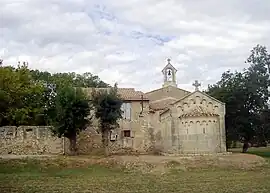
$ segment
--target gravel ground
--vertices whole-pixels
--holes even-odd
[[[0,155],[0,159],[16,159],[31,158],[46,158],[55,157],[55,155],[18,155],[6,154],[4,155]]]

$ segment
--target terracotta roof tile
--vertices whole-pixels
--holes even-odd
[[[141,100],[141,96],[143,95],[143,100],[149,100],[147,96],[142,92],[141,91],[137,91],[133,88],[118,88],[118,92],[120,96],[123,100]],[[98,90],[108,90],[111,88],[82,88],[83,91],[86,92],[86,93],[91,100],[91,94],[93,89]]]
[[[151,109],[156,110],[162,110],[164,109],[177,100],[177,99],[172,97],[168,97],[157,101],[155,101],[151,103],[149,104],[151,105],[149,105]]]
[[[218,116],[218,114],[209,112],[209,111],[204,108],[200,106],[194,106],[196,107],[187,112],[181,115],[179,118],[195,116]]]

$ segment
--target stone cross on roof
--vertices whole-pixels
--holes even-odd
[[[171,59],[168,58],[167,61],[169,65],[170,63]]]
[[[195,91],[198,91],[200,86],[201,86],[201,83],[198,82],[198,80],[194,80],[196,81],[192,84],[195,88]]]

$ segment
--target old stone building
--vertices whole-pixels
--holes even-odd
[[[225,131],[225,124],[224,120],[225,114],[225,104],[198,90],[200,85],[197,80],[193,85],[196,91],[191,92],[178,88],[176,82],[176,70],[169,61],[162,71],[164,82],[161,88],[145,93],[137,91],[133,88],[119,88],[118,91],[124,102],[122,106],[123,113],[123,117],[119,122],[120,127],[110,132],[110,149],[112,153],[117,152],[135,151],[141,153],[154,153],[191,154],[214,153],[221,153],[226,152]],[[67,153],[69,145],[68,140],[51,135],[49,127],[26,127],[28,126],[14,127],[0,127],[0,154],[5,154],[9,153],[16,154],[58,154]],[[91,127],[78,136],[77,146],[79,154],[88,154],[93,152],[101,147],[101,136],[98,132],[98,123],[96,119]],[[84,92],[88,94],[90,101],[92,90],[98,88],[84,88]]]
[[[145,93],[143,93],[132,88],[119,88],[118,92],[124,101],[122,108],[123,112],[123,119],[119,120],[120,127],[110,133],[110,146],[112,151],[116,151],[127,148],[140,152],[146,152],[157,151],[165,153],[211,153],[226,152],[225,131],[225,124],[224,120],[225,114],[225,104],[198,90],[200,85],[197,80],[193,85],[196,91],[191,92],[178,88],[176,82],[176,70],[168,59],[168,63],[162,71],[164,80],[162,88]],[[87,88],[85,91],[90,95],[92,88]]]

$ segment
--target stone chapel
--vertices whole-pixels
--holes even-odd
[[[153,151],[157,151],[161,153],[184,154],[192,154],[221,153],[226,152],[225,115],[225,104],[199,90],[200,83],[197,80],[193,85],[195,88],[194,92],[190,92],[177,87],[176,78],[177,69],[175,69],[171,63],[169,58],[166,65],[162,71],[164,82],[161,88],[145,93],[137,91],[133,88],[118,88],[119,93],[124,102],[122,106],[123,117],[119,122],[119,128],[111,131],[110,138],[110,147],[112,152],[122,149],[130,149],[137,152],[145,153]],[[87,88],[87,93],[91,94],[91,90],[97,88]]]

